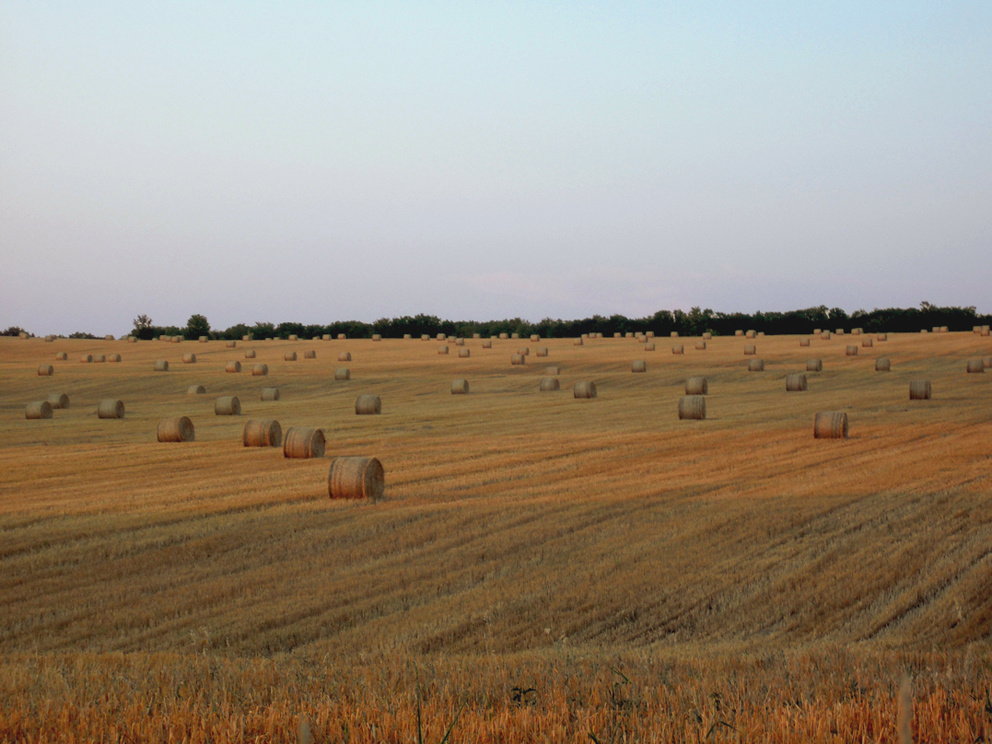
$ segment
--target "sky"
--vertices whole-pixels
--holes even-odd
[[[162,325],[182,325],[196,312],[220,330],[240,322],[326,323],[427,313],[451,320],[578,318],[619,313],[633,318],[695,305],[721,312],[783,311],[821,305],[853,310],[932,304],[992,308],[992,2],[539,2],[70,2],[7,0],[0,4],[0,328],[16,325],[35,333],[127,334],[139,313]]]

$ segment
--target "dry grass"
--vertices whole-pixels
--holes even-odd
[[[917,740],[956,741],[987,735],[992,581],[989,375],[964,373],[965,360],[988,354],[988,339],[976,334],[897,334],[854,357],[843,356],[843,339],[816,342],[834,360],[802,396],[785,394],[784,375],[804,370],[807,353],[793,337],[763,339],[764,375],[747,374],[737,339],[715,337],[704,352],[657,358],[646,374],[629,374],[638,345],[611,339],[546,341],[565,390],[586,379],[598,385],[595,402],[538,392],[544,368],[505,365],[511,342],[469,341],[471,359],[440,358],[429,344],[351,340],[356,378],[390,403],[380,416],[354,416],[354,388],[332,384],[334,352],[305,365],[282,362],[289,342],[270,341],[257,351],[284,399],[262,404],[257,378],[225,374],[225,350],[204,346],[197,363],[156,375],[153,361],[182,357],[161,341],[135,343],[117,366],[55,362],[58,385],[73,401],[50,420],[26,421],[25,406],[54,392],[36,367],[52,355],[42,339],[0,339],[0,604],[0,740],[134,740],[285,740],[305,715],[317,741],[415,741],[417,689],[421,690],[425,738],[438,741],[460,709],[452,737],[464,741],[600,740],[895,741],[899,681],[913,676]],[[277,449],[242,446],[243,419],[213,415],[213,396],[239,395],[247,415],[328,430],[328,455],[375,455],[386,468],[385,499],[374,504],[327,499],[328,459],[286,460]],[[707,419],[688,426],[673,414],[688,377],[708,378]],[[197,440],[177,448],[155,444],[157,422],[177,414],[191,417]],[[851,417],[848,440],[813,440],[810,423],[821,410],[844,410]],[[128,401],[126,419],[99,422],[96,403],[110,395]],[[111,351],[112,341],[61,341],[72,359]],[[909,380],[930,379],[939,394],[924,405],[907,400]],[[472,381],[472,396],[450,396],[451,365]],[[876,356],[894,360],[890,374],[874,373]],[[212,396],[185,396],[191,384],[204,384]]]

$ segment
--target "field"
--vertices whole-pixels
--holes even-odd
[[[712,338],[701,351],[693,339],[657,339],[655,352],[632,339],[546,340],[466,340],[467,359],[451,341],[366,340],[174,343],[0,338],[0,741],[419,741],[488,741],[898,741],[900,684],[917,741],[988,741],[992,725],[992,372],[966,374],[966,360],[992,354],[990,338],[968,333],[896,335],[862,348],[864,336],[838,335],[800,347],[798,337]],[[327,458],[286,460],[278,448],[243,448],[240,433],[250,417],[325,429]],[[375,455],[386,471],[386,497],[376,503],[328,499],[329,457]],[[679,421],[676,408],[688,376],[708,378],[705,421]],[[813,439],[817,411],[846,411],[851,425],[848,439]],[[158,420],[182,414],[193,419],[195,442],[157,443]],[[25,420],[25,405],[57,391],[69,395],[71,405],[48,420]],[[824,363],[803,392],[785,392],[785,376],[817,357]],[[381,396],[382,415],[355,416],[355,398],[363,392]],[[97,419],[97,403],[107,397],[124,401],[124,420]],[[242,416],[215,416],[215,397],[239,395]],[[538,392],[547,366],[560,366],[561,392]],[[599,397],[577,401],[570,392],[577,381],[595,381]],[[909,382],[930,380],[932,400],[909,401]],[[744,344],[755,344],[766,371],[747,372]],[[120,363],[81,363],[84,354],[121,354]],[[261,402],[261,387],[279,387],[280,401]],[[449,393],[458,378],[469,380],[469,395]],[[510,355],[527,346],[526,365],[512,366]],[[880,356],[891,358],[891,372],[874,371]],[[268,364],[267,377],[251,376],[254,362]],[[632,374],[633,360],[646,360],[647,373]],[[338,367],[349,367],[351,380],[334,381]],[[37,376],[42,362],[54,366],[52,377]],[[224,372],[237,359],[243,372]]]

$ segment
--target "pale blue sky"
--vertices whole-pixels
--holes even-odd
[[[823,304],[853,309],[932,304],[992,306],[992,2],[664,3],[220,3],[8,2],[0,4],[0,326],[19,325],[37,333],[126,333],[141,312],[165,326],[203,312],[216,328],[244,322],[367,320],[423,312],[453,319],[573,317],[619,313],[632,316],[697,305],[721,311],[787,310]]]

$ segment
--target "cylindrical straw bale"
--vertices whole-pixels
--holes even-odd
[[[555,377],[543,377],[540,382],[540,392],[551,392],[560,390],[560,381]]]
[[[471,352],[470,348],[462,348],[458,350],[458,354],[459,358],[470,358]]]
[[[880,342],[885,342],[888,340],[887,337],[887,333],[879,333],[876,338]]]
[[[704,350],[708,347],[707,346],[706,342],[701,340],[702,341],[697,341],[695,344],[695,349],[698,350]]]
[[[381,401],[379,396],[372,394],[362,394],[357,397],[355,405],[355,413],[358,415],[376,415],[381,413]]]
[[[492,340],[487,339],[482,341],[482,345],[481,345],[483,349],[491,349],[492,347]]]
[[[511,340],[518,340],[520,337],[519,333],[515,332],[510,335]]]
[[[304,359],[315,359],[316,357],[316,351],[314,350],[305,350],[304,353]]]
[[[68,408],[70,404],[69,397],[63,393],[55,393],[48,395],[47,402],[51,405],[53,409],[64,409]]]
[[[845,356],[854,356],[858,355],[858,346],[854,345],[847,345],[845,351]]]
[[[371,338],[372,342],[381,342],[382,338],[381,334],[373,334]]]
[[[106,361],[106,355],[95,355],[94,358],[94,362],[97,363],[105,363]]]
[[[184,337],[180,335],[176,335],[171,337],[170,341],[173,343],[179,343],[183,342],[184,338]]]
[[[55,355],[55,359],[59,361],[63,361],[67,360],[67,352],[62,351],[64,352],[59,352]]]
[[[192,385],[187,388],[186,395],[192,395],[205,394],[206,390],[203,385]]]
[[[237,344],[238,343],[234,340],[227,340],[225,344],[226,348],[236,348]]]
[[[412,334],[406,333],[401,337],[405,340],[411,340],[412,338]]]
[[[298,334],[291,334],[287,337],[289,341],[294,341],[294,342],[298,340]]]
[[[226,372],[231,373],[240,373],[242,368],[240,361],[234,360],[236,361],[229,361],[226,366]]]
[[[949,327],[947,326],[941,326],[940,328],[940,332],[943,333],[948,333],[949,331]]]
[[[712,333],[710,332],[704,332],[702,335],[702,339],[707,341],[712,339]]]
[[[106,356],[107,362],[115,363],[119,363],[123,360],[120,354],[110,354]]]
[[[613,337],[616,338],[622,338],[622,333],[620,332],[614,332]]]
[[[804,391],[808,390],[807,383],[807,378],[805,374],[799,373],[793,373],[786,376],[785,384],[787,392]]]
[[[685,384],[685,392],[687,396],[699,396],[708,394],[708,383],[705,377],[698,376],[687,378]]]
[[[268,376],[268,369],[267,364],[261,363],[256,363],[252,365],[252,376]]]
[[[449,349],[448,345],[442,345],[438,347],[437,352],[438,355],[446,355],[449,353]]]
[[[822,363],[822,359],[808,359],[806,362],[806,371],[811,372],[821,372],[823,367]]]
[[[885,371],[887,372],[891,370],[891,365],[889,357],[881,357],[876,360],[875,365],[875,371]]]
[[[689,420],[704,420],[706,417],[706,398],[702,395],[689,395],[679,398],[678,407],[678,416],[680,420],[684,419]]]
[[[209,341],[209,337],[205,335],[202,335],[198,337],[198,342],[201,343],[206,343]]]
[[[294,458],[301,459],[320,458],[324,456],[325,448],[325,436],[323,430],[318,428],[291,427],[285,433],[283,440],[283,453],[285,458]]]
[[[195,353],[184,353],[182,357],[182,362],[187,364],[196,363],[196,357]]]
[[[746,345],[744,348],[744,356],[756,355],[756,345]]]
[[[469,384],[467,380],[463,379],[459,379],[451,382],[451,394],[469,394]]]
[[[194,426],[190,418],[184,416],[164,419],[159,422],[157,428],[157,442],[187,442],[194,441],[195,435]]]
[[[992,356],[985,356],[987,357],[983,357],[983,361],[985,369],[992,369]]]
[[[47,400],[29,403],[25,410],[25,417],[30,420],[49,419],[53,418],[53,406]]]
[[[757,334],[758,333],[754,330],[748,330],[745,335],[747,339],[752,339],[756,338]]]
[[[472,334],[472,338],[475,339],[481,339],[481,333],[480,333],[477,332]]]
[[[138,339],[136,338],[138,337],[131,336],[127,337],[127,342],[130,343],[137,343]]]
[[[436,340],[446,340],[447,337],[445,333],[439,333],[435,336]]]
[[[679,336],[679,332],[677,331],[671,331],[670,333],[670,337],[673,338],[678,338]],[[625,334],[628,338],[632,335],[630,331]]]
[[[873,339],[869,338],[863,338],[861,344],[862,348],[873,348],[874,343]]]
[[[103,419],[120,419],[124,418],[125,412],[123,401],[112,399],[105,399],[99,401],[97,410],[98,418]]]
[[[290,352],[284,352],[284,361],[297,361],[297,354],[294,350]]]
[[[684,344],[677,344],[672,346],[672,355],[680,355],[684,354]]]
[[[550,376],[558,376],[561,372],[561,366],[549,366],[544,369],[544,374]]]
[[[168,371],[169,367],[169,364],[167,360],[156,360],[153,367],[154,371]]]
[[[252,334],[244,334],[242,337],[242,341],[246,342],[250,342],[252,340],[253,336]]]
[[[256,352],[254,349],[244,350],[244,359],[252,359],[256,358]]]
[[[529,338],[530,342],[534,343],[538,343],[541,339],[540,335],[536,334],[532,334]]]
[[[511,365],[524,365],[526,360],[525,355],[518,353],[514,353],[516,354],[511,355]]]
[[[807,336],[807,338],[801,338],[799,341],[799,346],[802,347],[809,347],[810,345],[810,340]]]
[[[540,357],[548,357],[548,347],[537,347],[535,350],[535,356]]]
[[[578,346],[582,346],[584,345],[584,341],[582,337],[574,338],[573,345]]]
[[[745,334],[743,330],[739,329],[735,331],[735,336],[740,337],[744,336]]]
[[[985,366],[983,358],[972,358],[967,361],[967,373],[984,373]],[[51,369],[50,365],[48,369]]]
[[[644,334],[650,339],[655,337],[655,332],[653,331],[648,331]]]
[[[826,411],[828,412],[816,412],[814,419],[814,438],[847,438],[848,434],[848,418],[846,412]]]
[[[352,457],[337,457],[332,460],[328,478],[328,491],[331,499],[367,499],[373,501],[382,498],[384,490],[384,470],[378,458],[350,456]]]
[[[348,336],[344,333],[338,333],[336,337],[338,341],[339,340],[346,340]]]
[[[80,361],[82,363],[92,363],[93,361],[93,357],[90,353],[85,355],[81,356]]]
[[[238,396],[222,396],[215,399],[215,415],[241,415],[241,405]]]
[[[350,380],[350,369],[346,368],[337,368],[334,375],[334,379],[338,381],[343,381]]]
[[[282,431],[279,422],[275,420],[265,420],[251,419],[246,422],[243,432],[243,447],[279,447],[282,443]]]
[[[656,350],[656,344],[653,342],[648,341],[644,345],[644,350],[646,351],[650,351],[652,352]]]
[[[645,360],[634,360],[631,365],[631,373],[645,373],[647,368]]]
[[[836,329],[835,330],[835,334],[838,335],[844,335],[846,329],[842,328],[838,328]]]
[[[54,370],[53,365],[49,364],[40,364],[36,373],[40,376],[52,376]]]
[[[521,354],[523,356],[529,356],[530,351],[528,347],[520,347],[522,348],[518,348],[517,353]]]
[[[421,336],[421,340],[423,341],[427,341],[431,340],[431,339],[430,335],[426,334],[422,334]]]
[[[932,396],[932,389],[930,381],[926,380],[911,380],[909,387],[909,400],[929,400]]]
[[[582,381],[574,384],[573,389],[573,397],[579,399],[597,398],[597,389],[595,383],[591,381]]]
[[[280,398],[280,392],[279,388],[273,387],[266,387],[261,389],[261,401],[278,401]]]
[[[764,363],[762,359],[756,359],[758,358],[749,360],[747,368],[749,372],[764,371]]]

